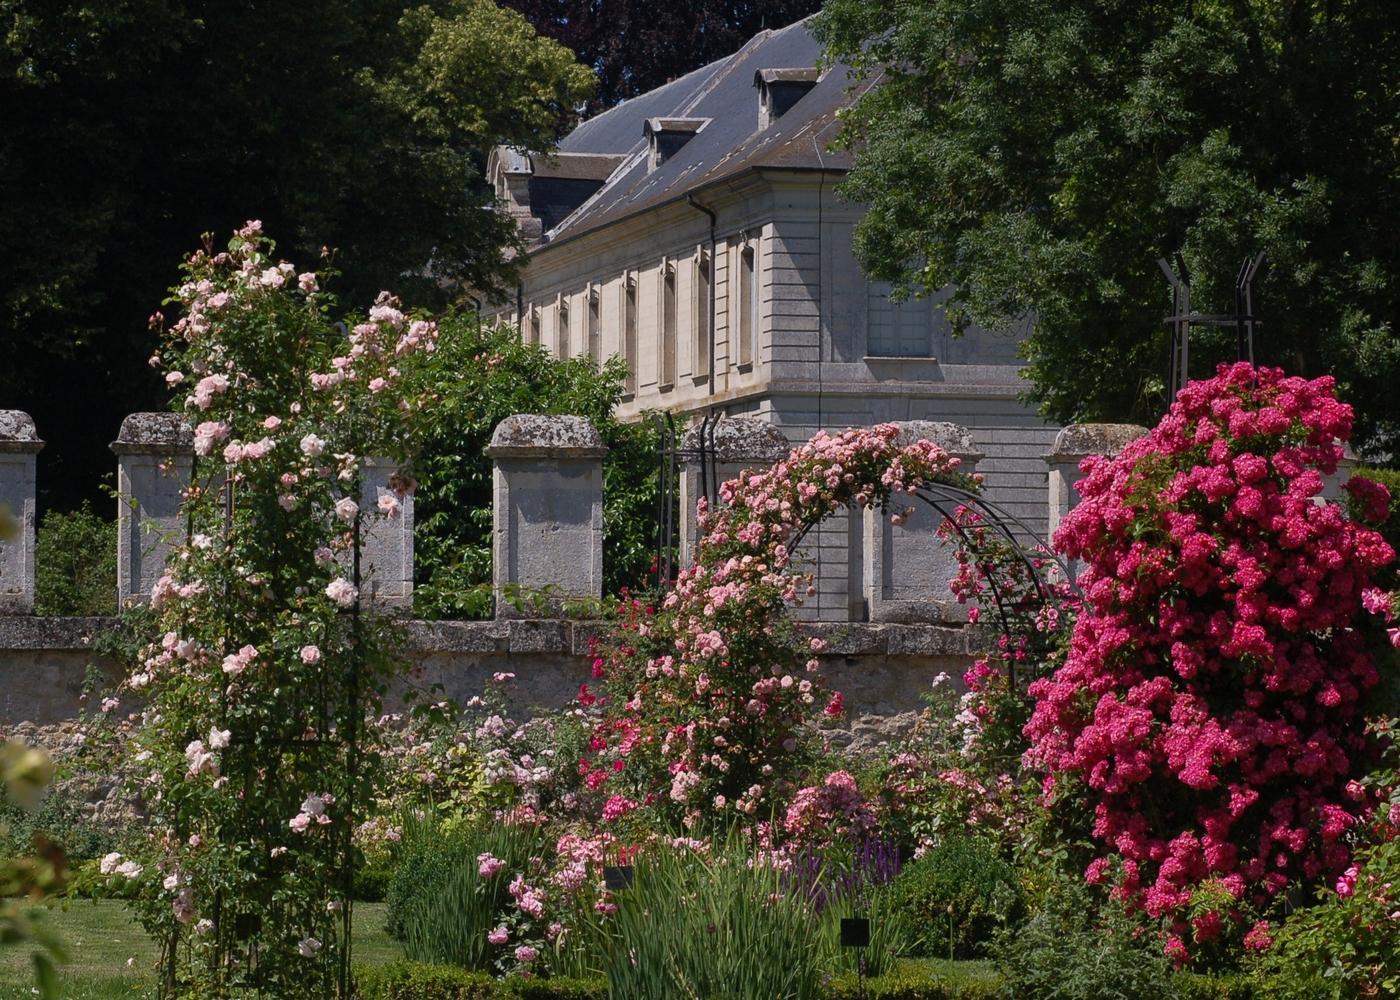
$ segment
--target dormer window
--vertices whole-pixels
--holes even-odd
[[[648,172],[654,171],[676,153],[711,120],[707,118],[672,118],[654,117],[646,120],[644,127],[644,134],[648,142]]]
[[[759,131],[765,129],[787,112],[819,82],[819,71],[814,67],[799,68],[779,68],[761,69],[755,72],[754,84],[759,90]]]

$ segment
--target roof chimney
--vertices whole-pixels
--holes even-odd
[[[777,68],[761,69],[755,72],[754,85],[759,88],[759,131],[764,130],[789,110],[818,83],[820,74],[816,67],[797,68]]]
[[[653,171],[678,151],[711,120],[707,118],[675,118],[653,117],[646,120],[644,126],[644,134],[647,138],[649,147],[648,172]]]

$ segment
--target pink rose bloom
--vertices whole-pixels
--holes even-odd
[[[302,647],[300,651],[300,658],[303,663],[307,665],[314,665],[320,661],[322,655],[318,646],[309,644]]]
[[[335,506],[335,513],[338,519],[347,522],[353,521],[359,510],[358,506],[353,499],[346,497],[337,502]]]
[[[378,508],[383,515],[391,519],[397,518],[401,512],[400,502],[391,494],[386,493],[378,498],[377,504]]]
[[[508,930],[503,926],[499,926],[488,933],[487,938],[488,942],[493,945],[498,946],[505,944],[508,940],[509,934]]]
[[[206,421],[201,423],[194,429],[194,450],[197,455],[206,457],[212,454],[216,444],[228,436],[229,428],[226,423],[214,421]]]
[[[314,434],[307,434],[300,441],[299,446],[302,453],[308,457],[315,458],[322,454],[325,448],[325,441]]]
[[[348,607],[354,604],[358,597],[358,589],[348,581],[342,578],[335,578],[325,589],[325,595],[341,607]]]
[[[502,870],[505,866],[505,862],[487,853],[478,855],[478,868],[479,876],[483,878],[491,878]]]
[[[300,813],[289,821],[289,828],[296,832],[301,833],[305,832],[311,824],[311,817],[304,813]]]
[[[535,961],[537,954],[536,949],[527,945],[521,945],[514,950],[515,958],[523,964],[529,964]]]
[[[229,386],[229,381],[226,376],[219,374],[203,377],[196,385],[192,399],[195,407],[202,410],[207,408],[211,405],[214,396],[226,391]]]
[[[268,416],[262,423],[263,427],[268,430],[275,430],[280,426],[282,422],[280,418],[276,416]]]

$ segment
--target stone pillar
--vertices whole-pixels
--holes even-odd
[[[1078,468],[1084,458],[1094,455],[1113,457],[1119,454],[1128,443],[1149,433],[1144,426],[1128,424],[1088,423],[1067,425],[1057,433],[1051,452],[1044,457],[1048,467],[1048,508],[1047,541],[1052,539],[1063,517],[1079,503],[1080,497],[1074,485],[1082,476]]]
[[[744,417],[723,417],[714,427],[712,441],[703,443],[713,448],[713,480],[710,491],[715,494],[719,485],[749,470],[764,470],[789,454],[793,447],[778,426],[757,419]],[[698,532],[696,518],[696,503],[705,493],[703,480],[707,475],[698,456],[702,445],[702,428],[695,425],[682,437],[681,448],[685,455],[681,462],[679,490],[680,523],[679,538],[680,551],[679,566],[691,565]]]
[[[966,621],[968,611],[954,599],[949,586],[958,574],[958,542],[936,536],[944,518],[931,506],[917,497],[896,496],[891,510],[913,508],[904,525],[894,525],[889,514],[867,509],[864,513],[864,588],[868,620],[876,622],[956,623]],[[904,447],[918,440],[930,440],[961,461],[960,471],[972,474],[983,456],[965,427],[947,422],[911,421],[901,423],[897,443]]]
[[[0,614],[22,615],[33,614],[35,599],[35,525],[36,457],[45,444],[38,437],[34,423],[28,414],[17,410],[0,410],[0,508],[14,520],[17,533],[13,538],[0,538]]]
[[[598,599],[602,593],[602,459],[607,451],[596,428],[584,417],[516,414],[498,423],[486,452],[493,460],[493,575],[498,617],[532,615],[546,609],[517,611],[508,599],[510,589],[528,593],[548,590],[546,607],[556,610],[562,598]]]
[[[1323,476],[1323,490],[1321,496],[1322,500],[1335,501],[1342,501],[1345,497],[1343,487],[1350,478],[1357,464],[1356,456],[1349,445],[1343,445],[1343,457],[1339,462],[1335,473],[1329,476]]]
[[[1065,515],[1079,503],[1081,498],[1074,485],[1083,477],[1079,467],[1081,462],[1090,455],[1116,456],[1132,441],[1149,433],[1146,427],[1130,424],[1088,423],[1067,425],[1057,433],[1051,452],[1044,457],[1048,467],[1048,497],[1047,542],[1053,544],[1053,537]],[[1072,577],[1078,577],[1079,565],[1075,560],[1066,560],[1066,568]]]
[[[184,493],[190,483],[193,467],[193,431],[182,415],[174,413],[132,413],[123,421],[116,441],[109,446],[118,457],[118,542],[117,581],[119,606],[148,599],[153,586],[163,573],[170,547],[185,540],[186,527],[180,512]]]
[[[389,483],[397,470],[396,462],[381,458],[367,458],[362,462],[360,507],[365,512],[361,542],[361,592],[371,604],[384,609],[407,610],[412,606],[414,575],[414,501],[411,493],[400,498]],[[387,517],[380,511],[379,500],[386,496],[393,498],[399,507],[396,516]]]

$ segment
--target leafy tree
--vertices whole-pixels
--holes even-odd
[[[764,28],[782,28],[820,9],[820,0],[728,0],[684,4],[645,2],[638,0],[502,0],[503,4],[524,14],[540,33],[569,47],[598,74],[599,88],[586,110],[594,114],[738,50],[751,37]]]
[[[857,102],[846,135],[859,149],[844,194],[872,206],[857,232],[857,254],[866,270],[918,295],[952,284],[954,320],[1004,327],[1033,312],[1037,320],[1026,350],[1034,398],[1053,419],[1148,417],[1165,407],[1167,285],[1153,260],[1181,250],[1195,278],[1196,305],[1206,312],[1233,311],[1233,280],[1242,258],[1262,249],[1270,265],[1261,287],[1265,325],[1257,341],[1257,360],[1309,375],[1331,371],[1359,412],[1358,439],[1375,451],[1393,453],[1400,440],[1400,343],[1394,329],[1400,305],[1400,248],[1392,222],[1400,208],[1400,86],[1400,8],[1385,0],[831,0],[814,25],[831,58],[847,60],[880,83]],[[1233,331],[1193,334],[1192,352],[1203,374],[1236,352]]]
[[[43,457],[46,499],[67,507],[111,466],[106,446],[126,411],[161,405],[160,386],[144,364],[156,340],[145,327],[152,303],[159,302],[192,231],[226,231],[253,217],[290,236],[285,249],[306,260],[333,246],[346,300],[362,304],[391,284],[414,304],[438,305],[469,287],[488,288],[509,280],[514,227],[489,209],[493,195],[481,179],[486,153],[496,142],[546,149],[569,111],[592,92],[592,74],[562,46],[537,36],[524,18],[484,0],[305,0],[294,4],[230,0],[0,0],[0,351],[0,404],[29,410],[51,445]],[[73,406],[72,389],[82,386],[83,406]]]

